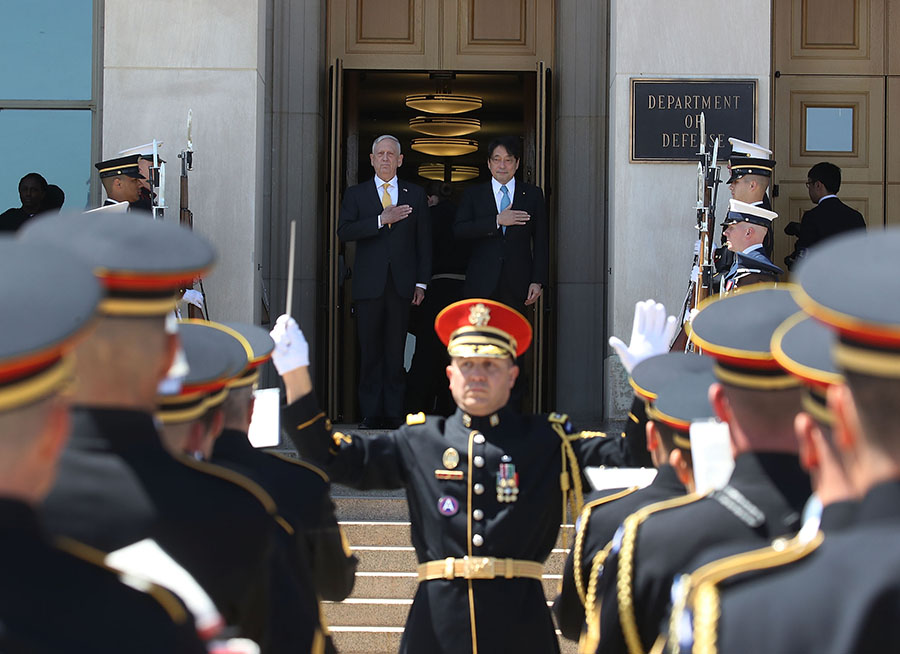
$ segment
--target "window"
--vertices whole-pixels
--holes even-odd
[[[809,152],[853,152],[854,112],[854,107],[823,107],[805,106],[806,127],[805,132],[805,150]]]
[[[5,156],[0,159],[0,211],[20,205],[17,188],[19,179],[29,172],[39,172],[51,184],[60,185],[66,196],[64,208],[80,209],[90,204],[93,134],[96,129],[97,92],[94,77],[97,56],[94,39],[97,0],[28,0],[28,2],[4,3],[4,37],[0,42],[0,57],[8,64],[0,68],[0,141],[4,144]]]

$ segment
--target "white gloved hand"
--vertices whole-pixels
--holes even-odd
[[[635,306],[634,319],[630,343],[626,346],[624,342],[614,336],[609,339],[610,346],[615,350],[627,372],[631,374],[635,365],[649,357],[667,352],[677,329],[677,319],[673,316],[666,316],[666,310],[664,305],[649,298],[649,300],[637,302]]]
[[[202,310],[203,308],[204,297],[202,293],[193,289],[187,289],[184,293],[182,300]]]
[[[296,321],[286,314],[282,314],[277,320],[274,327],[269,333],[275,344],[272,356],[272,360],[280,376],[295,369],[309,365],[309,346]]]
[[[693,255],[694,257],[698,257],[700,253],[701,246],[701,242],[698,238],[695,242],[693,250]]]

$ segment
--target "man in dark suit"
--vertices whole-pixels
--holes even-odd
[[[514,179],[520,163],[520,145],[515,137],[503,137],[489,143],[487,164],[492,176],[491,182],[469,187],[464,194],[454,224],[456,238],[474,240],[468,266],[464,291],[465,297],[484,297],[497,300],[519,311],[537,301],[548,281],[548,226],[543,193],[536,186]]]
[[[794,251],[790,256],[790,267],[797,258],[803,257],[808,249],[820,242],[836,234],[855,229],[865,229],[866,223],[861,213],[844,204],[837,196],[841,183],[841,168],[829,162],[820,162],[812,167],[808,172],[806,184],[810,200],[817,205],[803,214],[796,234],[798,238]]]
[[[422,187],[398,180],[396,173],[403,160],[399,141],[394,136],[384,135],[374,140],[370,160],[376,174],[373,179],[346,189],[341,207],[337,235],[344,242],[357,241],[357,246],[353,292],[361,354],[359,390],[359,403],[363,418],[359,428],[398,427],[402,421],[405,388],[403,363],[410,304],[420,305],[424,299],[425,289],[431,275],[431,235],[426,198]]]

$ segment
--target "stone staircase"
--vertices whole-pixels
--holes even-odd
[[[351,596],[342,602],[324,602],[324,612],[340,654],[369,654],[394,653],[398,651],[405,621],[417,586],[415,553],[411,545],[406,500],[404,491],[359,491],[334,485],[332,491],[339,520],[359,561],[354,590]],[[571,525],[562,528],[555,548],[545,566],[544,582],[545,595],[551,600],[556,594],[572,533]],[[559,637],[562,654],[575,654],[576,644]]]

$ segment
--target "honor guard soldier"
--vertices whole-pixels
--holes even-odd
[[[771,229],[777,213],[733,199],[729,203],[729,211],[722,224],[723,232],[727,246],[735,255],[731,267],[723,277],[726,292],[761,282],[776,282],[783,271],[772,263],[764,250],[763,241]]]
[[[706,551],[690,568],[695,571],[678,579],[673,584],[673,610],[668,625],[667,645],[670,651],[692,652],[695,643],[714,644],[720,652],[772,652],[769,641],[771,633],[765,624],[769,616],[768,598],[777,593],[778,576],[792,567],[808,551],[818,529],[828,534],[851,526],[858,505],[844,467],[838,457],[833,432],[834,415],[826,403],[827,388],[844,382],[832,361],[831,352],[836,339],[832,330],[801,311],[787,320],[773,335],[771,352],[780,365],[803,382],[802,411],[795,420],[795,429],[800,447],[802,464],[809,470],[815,494],[808,504],[806,521],[797,538],[776,540],[773,546],[750,550],[745,546],[731,545]],[[716,611],[719,617],[710,621],[711,611]],[[716,591],[715,601],[710,601],[712,588]],[[696,633],[695,622],[703,633]]]
[[[136,154],[102,161],[95,164],[102,184],[107,194],[107,198],[102,206],[112,205],[122,202],[137,203],[140,199],[142,190],[147,180],[139,171],[141,155]]]
[[[703,550],[723,543],[742,541],[764,543],[799,529],[802,507],[810,493],[809,480],[799,463],[792,422],[800,406],[799,382],[781,369],[771,356],[770,339],[777,326],[799,309],[787,289],[758,286],[725,298],[706,302],[692,321],[692,340],[716,360],[714,371],[717,382],[710,387],[710,400],[717,417],[728,424],[736,457],[734,471],[724,489],[701,495],[693,494],[650,505],[628,517],[616,535],[600,581],[600,638],[598,652],[647,652],[654,644],[667,608],[672,581]]]
[[[260,643],[264,651],[286,651],[281,635],[292,648],[296,642],[290,622],[274,620],[271,606],[277,602],[270,592],[272,515],[239,475],[170,455],[161,442],[154,418],[157,388],[173,361],[179,339],[167,329],[180,287],[212,267],[215,255],[211,245],[199,235],[170,222],[148,220],[136,214],[90,214],[49,216],[32,221],[19,237],[25,243],[48,243],[78,256],[91,265],[106,291],[94,330],[77,345],[72,437],[60,461],[57,479],[42,508],[41,517],[50,533],[73,537],[107,553],[150,537],[194,577],[215,603],[220,613],[242,636]]]
[[[282,423],[302,456],[321,463],[332,480],[358,488],[406,488],[414,547],[417,555],[419,584],[401,642],[401,652],[461,653],[526,651],[558,652],[558,644],[541,583],[544,562],[554,546],[564,514],[566,497],[581,492],[580,458],[588,449],[599,460],[615,467],[632,463],[622,438],[579,439],[565,415],[523,416],[506,405],[518,371],[514,363],[531,342],[531,327],[521,314],[493,300],[473,299],[451,304],[437,316],[435,327],[452,360],[446,371],[458,409],[450,418],[409,415],[404,426],[393,432],[360,435],[333,432],[314,396],[306,364],[283,373],[289,405],[283,410]],[[277,349],[307,348],[301,332],[290,317],[278,318],[284,329],[274,335]]]
[[[225,327],[232,329],[244,338],[252,351],[240,374],[228,382],[228,393],[223,402],[224,428],[215,443],[210,461],[241,473],[254,480],[272,496],[278,507],[279,513],[293,528],[297,545],[303,549],[304,555],[311,563],[313,580],[317,594],[324,600],[341,601],[352,592],[357,562],[337,521],[334,505],[330,496],[330,480],[321,469],[307,462],[256,449],[247,438],[254,405],[253,392],[258,381],[260,367],[272,357],[274,343],[267,331],[258,326],[240,323],[225,323]],[[284,362],[277,360],[276,367]]]
[[[728,162],[729,178],[726,182],[729,186],[733,199],[771,211],[772,207],[767,191],[772,179],[776,162],[771,157],[772,151],[757,144],[731,137],[727,139],[733,148]],[[718,276],[728,271],[734,261],[734,254],[724,246],[725,241],[723,237],[723,247],[717,248],[714,255],[715,268]],[[771,259],[774,245],[773,234],[768,232],[763,243],[766,256]]]
[[[832,347],[832,358],[845,379],[828,390],[828,405],[834,417],[837,449],[855,490],[863,496],[853,523],[841,529],[807,532],[774,548],[720,561],[692,575],[694,601],[689,604],[694,629],[676,638],[698,651],[700,639],[721,651],[814,652],[884,652],[900,650],[898,597],[900,593],[900,558],[896,545],[900,536],[900,427],[896,398],[900,396],[900,306],[894,299],[900,296],[900,277],[895,253],[900,245],[900,230],[891,229],[869,234],[858,233],[837,237],[804,258],[797,272],[797,303],[815,319],[829,326],[837,337]]]
[[[67,538],[51,539],[40,526],[35,511],[52,484],[57,460],[68,436],[69,404],[64,392],[72,381],[74,364],[71,351],[90,325],[103,292],[88,265],[68,253],[46,246],[22,243],[7,237],[0,239],[0,298],[8,309],[0,314],[0,440],[0,651],[12,654],[46,652],[86,652],[112,654],[124,652],[201,654],[206,651],[183,604],[166,590],[142,580],[121,576],[103,563],[103,555],[92,548]],[[29,306],[27,314],[8,308]],[[23,278],[30,280],[27,287],[20,283]]]
[[[194,460],[208,460],[224,425],[223,405],[230,392],[230,383],[243,376],[253,355],[249,342],[238,332],[222,324],[199,320],[179,321],[178,332],[187,365],[186,374],[170,374],[161,386],[157,397],[158,409],[155,415],[161,424],[160,437],[172,456],[190,466],[197,465]],[[239,470],[216,465],[200,464],[202,470],[211,470],[227,479],[231,478],[254,495],[273,518],[271,564],[270,585],[273,598],[269,608],[271,620],[280,622],[279,648],[296,647],[314,640],[321,641],[326,638],[320,620],[319,604],[314,589],[309,551],[304,547],[297,547],[297,538],[303,538],[281,514],[280,508],[263,487]]]
[[[708,390],[713,381],[712,358],[682,353],[667,353],[649,358],[636,365],[631,376],[632,387],[645,404],[648,417],[646,440],[657,474],[652,483],[644,488],[637,486],[593,492],[585,498],[584,508],[577,522],[575,542],[565,565],[561,589],[553,608],[561,631],[566,638],[577,641],[581,635],[587,606],[595,604],[595,593],[589,593],[591,570],[602,569],[606,554],[605,549],[626,517],[643,506],[682,495],[692,486],[689,428],[691,421],[712,418],[713,413],[708,400]],[[659,403],[668,401],[675,407],[667,412],[659,410]]]

